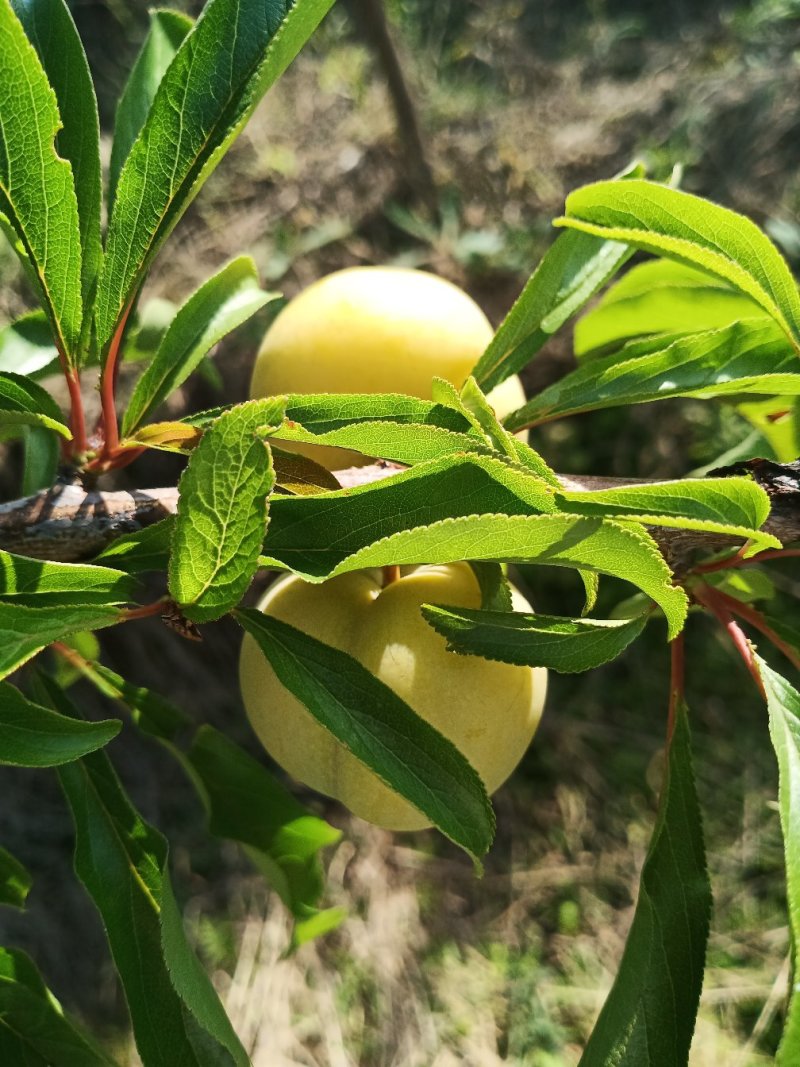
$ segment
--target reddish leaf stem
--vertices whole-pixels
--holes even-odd
[[[115,398],[117,374],[122,339],[132,305],[129,305],[123,313],[112,338],[102,376],[101,388],[102,419],[104,435],[104,443],[102,459],[109,461],[119,448],[119,434]]]
[[[66,443],[69,450],[67,454],[74,456],[86,452],[88,445],[84,410],[78,371],[70,366],[65,353],[58,347],[58,354],[59,362],[66,381],[70,400],[70,427],[73,437],[70,448],[70,443]]]
[[[761,612],[721,591],[714,589],[713,596],[723,608],[749,623],[778,648],[794,665],[800,669],[800,658],[796,650],[776,633],[769,624]]]
[[[693,569],[692,574],[706,574],[722,570],[739,568],[773,559],[781,559],[795,557],[800,557],[800,549],[776,549],[766,550],[746,559],[742,554],[741,548],[735,555],[706,564],[699,565]]]
[[[169,598],[165,596],[151,603],[124,610],[121,621],[131,621],[137,619],[145,618],[163,614],[166,609],[169,602]]]
[[[700,586],[692,590],[695,599],[709,609],[725,629],[734,646],[741,657],[761,694],[766,701],[766,694],[763,683],[754,658],[753,650],[746,636],[722,600],[723,595],[707,586]]]

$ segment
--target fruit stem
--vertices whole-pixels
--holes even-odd
[[[383,575],[382,582],[382,587],[385,588],[401,578],[400,565],[387,565],[382,568]]]

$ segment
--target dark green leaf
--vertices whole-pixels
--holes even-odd
[[[277,399],[252,401],[227,411],[205,432],[180,480],[180,494],[172,542],[169,570],[169,592],[189,618],[197,622],[219,618],[238,603],[255,573],[267,518],[267,498],[274,484],[270,451],[264,440],[265,431],[279,424],[283,413],[282,403]]]
[[[30,659],[50,643],[77,631],[105,627],[120,621],[121,613],[115,610],[89,606],[74,607],[60,606],[33,608],[6,602],[0,604],[0,679],[5,677]]]
[[[761,659],[756,657],[759,671],[766,691],[771,739],[777,756],[779,771],[779,801],[781,825],[783,834],[790,927],[792,935],[792,965],[795,972],[797,967],[797,948],[800,937],[800,693]],[[796,982],[793,982],[781,1042],[775,1062],[780,1067],[792,1067],[800,1056],[800,999]]]
[[[249,118],[266,91],[285,70],[331,6],[333,0],[298,0],[287,14],[285,0],[210,0],[194,28],[189,32],[163,76],[144,126],[132,147],[120,174],[108,235],[105,265],[98,298],[97,329],[100,349],[105,350],[158,250]]]
[[[111,606],[131,600],[136,590],[136,582],[126,573],[109,567],[86,564],[54,563],[17,555],[0,550],[0,598],[33,607],[91,605]]]
[[[24,461],[21,491],[23,496],[31,495],[54,484],[58,468],[60,453],[58,437],[52,431],[35,427],[25,427],[22,436],[24,444]]]
[[[58,771],[72,813],[76,830],[75,869],[99,910],[125,992],[139,1055],[148,1067],[248,1067],[249,1060],[234,1033],[214,989],[188,945],[170,883],[167,841],[134,809],[105,754],[97,753]],[[75,714],[75,709],[49,679],[42,678],[52,702],[65,714]]]
[[[53,340],[53,334],[46,316],[42,311],[35,311],[26,314],[0,330],[0,372],[11,372],[27,376],[38,375],[46,369],[52,369],[57,363],[58,353]]]
[[[693,779],[689,728],[685,706],[678,705],[657,821],[640,879],[639,897],[617,977],[580,1061],[580,1067],[686,1067],[701,993],[711,905],[711,890],[706,867],[701,817]]]
[[[0,904],[23,909],[28,894],[32,885],[32,877],[23,865],[5,849],[0,846]]]
[[[159,85],[167,68],[194,22],[186,15],[172,10],[155,10],[150,12],[150,28],[118,103],[115,118],[114,136],[109,169],[109,211],[113,206],[119,174],[131,148],[143,127]]]
[[[458,749],[354,658],[256,609],[240,609],[235,616],[256,641],[283,685],[300,700],[317,720],[394,791],[414,805],[447,836],[477,859],[489,849],[494,831],[493,812],[481,779]]]
[[[339,908],[322,914],[317,908],[324,884],[318,852],[340,839],[342,833],[309,812],[263,767],[219,732],[208,726],[201,726],[186,757],[202,783],[209,814],[209,828],[213,834],[243,843],[295,918],[294,943],[302,943],[313,927],[315,936],[321,915],[325,914],[332,929],[345,915]]]
[[[71,1018],[63,1013],[58,1003],[43,982],[30,958],[20,950],[0,948],[0,1061],[9,1067],[115,1067],[114,1063]]]
[[[79,218],[81,249],[81,280],[84,336],[91,321],[91,307],[102,257],[100,229],[101,213],[101,174],[98,108],[87,59],[72,17],[64,0],[12,0],[12,4],[31,42],[35,47],[55,96],[63,125],[56,138],[56,148],[59,156],[71,163]]]
[[[481,609],[489,611],[507,612],[512,610],[512,594],[510,585],[503,566],[499,563],[475,561],[471,561],[470,566],[478,582],[481,593]]]
[[[49,318],[59,347],[73,363],[81,334],[82,308],[80,225],[72,167],[56,153],[55,138],[61,124],[55,96],[39,60],[8,0],[0,0],[0,211]]]
[[[255,264],[250,257],[243,256],[234,260],[202,285],[178,312],[169,327],[152,361],[137,383],[123,419],[122,430],[124,436],[130,435],[196,368],[206,353],[228,333],[245,321],[275,296],[260,289]]]
[[[743,395],[800,395],[800,376],[797,372],[797,357],[778,327],[763,320],[746,320],[728,327],[706,333],[675,336],[671,335],[629,345],[619,353],[594,358],[546,389],[504,421],[508,429],[515,430],[580,412],[678,397],[708,398]]]
[[[574,673],[592,669],[617,657],[642,632],[647,620],[645,614],[629,621],[574,619],[506,611],[473,610],[436,605],[426,605],[421,609],[425,618],[435,630],[447,639],[449,648],[459,653],[475,655],[512,664],[547,667],[561,673]]]
[[[68,440],[72,437],[70,431],[63,421],[63,417],[58,406],[52,398],[42,387],[23,375],[5,372],[0,374],[0,428],[29,425],[42,427],[55,431]]]
[[[557,225],[570,226],[594,236],[616,241],[699,268],[722,279],[750,298],[774,320],[792,341],[796,349],[800,349],[800,296],[788,266],[774,245],[753,222],[741,215],[701,198],[667,186],[640,180],[624,182],[601,182],[581,188],[567,197],[566,217],[555,221]]]
[[[192,722],[189,717],[160,695],[146,688],[135,685],[101,663],[83,658],[77,669],[105,695],[123,704],[129,711],[135,724],[144,732],[163,740],[171,741]]]
[[[153,571],[166,571],[175,517],[170,516],[141,529],[119,537],[98,555],[97,562],[108,563],[130,574],[138,574]]]
[[[31,702],[18,690],[6,682],[0,682],[0,763],[22,767],[53,767],[73,761],[104,746],[117,735],[123,724],[118,720],[106,720],[98,722],[77,721]]]

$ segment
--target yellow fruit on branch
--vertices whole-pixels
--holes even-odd
[[[472,298],[448,281],[423,271],[390,267],[355,267],[336,272],[313,283],[282,310],[266,335],[255,364],[250,391],[251,398],[290,393],[401,393],[430,400],[433,377],[441,377],[460,387],[494,336],[488,319]],[[357,453],[322,446],[287,444],[332,470],[370,461]],[[499,418],[526,402],[520,379],[511,376],[488,396]]]
[[[481,605],[478,581],[467,563],[420,567],[385,585],[380,570],[359,571],[339,576],[321,585],[311,585],[292,575],[273,583],[258,606],[261,611],[353,656],[453,743],[477,770],[490,794],[510,776],[529,745],[541,717],[547,682],[547,670],[502,663],[446,651],[446,641],[424,621],[420,608],[426,601],[474,609]],[[388,829],[413,830],[430,825],[420,812],[394,792],[332,736],[280,682],[253,638],[246,634],[241,654],[240,679],[245,708],[254,730],[269,753],[292,776],[319,791],[341,800],[353,813]],[[514,589],[514,610],[532,610],[520,593]]]

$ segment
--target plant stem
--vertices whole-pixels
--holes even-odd
[[[670,643],[671,659],[670,693],[668,713],[667,734],[667,748],[670,745],[674,730],[677,710],[684,698],[685,682],[685,639],[683,631]]]
[[[723,595],[707,586],[703,586],[692,590],[695,599],[711,611],[725,629],[734,646],[745,664],[762,696],[766,701],[766,694],[762,680],[754,659],[753,650],[746,636],[721,599]]]
[[[123,313],[112,339],[103,371],[101,383],[102,420],[104,436],[104,443],[102,457],[107,461],[119,448],[119,434],[115,400],[116,384],[120,350],[125,328],[132,305],[129,305]]]
[[[773,559],[781,559],[795,557],[800,557],[800,549],[770,549],[744,559],[741,548],[735,555],[703,565],[699,565],[692,570],[692,574],[705,574],[728,569],[736,569]]]
[[[771,627],[761,612],[733,598],[719,590],[714,590],[713,595],[720,605],[733,614],[738,616],[755,628],[781,651],[796,668],[800,669],[800,657],[795,649],[781,638]]]
[[[78,372],[69,365],[66,355],[59,346],[58,353],[59,362],[66,381],[70,400],[70,427],[73,436],[70,452],[73,456],[86,452],[88,445],[84,410],[80,384],[80,378]]]
[[[122,614],[122,621],[130,621],[138,619],[146,618],[162,614],[166,609],[169,602],[169,597],[165,596],[153,602],[133,608],[124,610]]]

